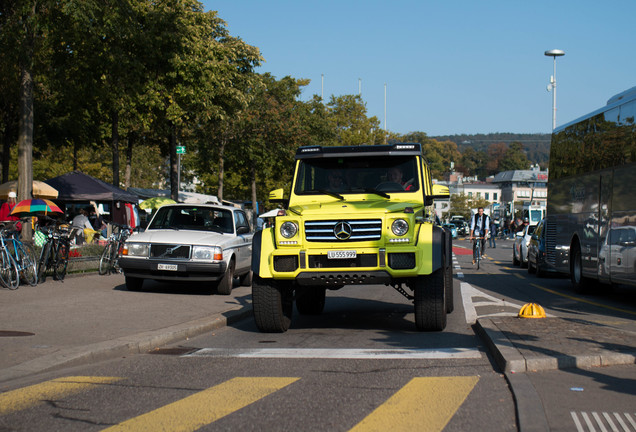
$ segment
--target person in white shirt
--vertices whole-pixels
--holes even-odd
[[[78,228],[79,232],[76,237],[76,241],[79,245],[84,242],[84,229],[88,228],[92,230],[93,228],[88,217],[88,212],[85,208],[81,208],[79,214],[74,217],[71,223],[73,228]]]
[[[484,256],[483,250],[484,250],[486,239],[489,229],[490,223],[490,219],[488,215],[484,214],[484,210],[482,206],[478,208],[478,213],[472,216],[470,224],[470,239],[472,240],[479,236],[481,244],[481,255]],[[473,244],[473,265],[476,261],[476,241]]]

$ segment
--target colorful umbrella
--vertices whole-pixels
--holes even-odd
[[[11,215],[18,216],[29,216],[46,215],[49,213],[58,213],[63,214],[63,212],[56,204],[49,200],[45,199],[28,199],[19,202],[12,210]]]
[[[167,197],[163,197],[159,196],[160,197],[154,197],[146,200],[140,203],[139,207],[142,209],[150,209],[154,210],[164,205],[169,204],[175,204],[175,201]]]

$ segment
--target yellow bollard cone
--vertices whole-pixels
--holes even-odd
[[[545,318],[546,316],[544,309],[540,305],[533,303],[528,303],[521,307],[519,312],[518,317],[523,318]]]

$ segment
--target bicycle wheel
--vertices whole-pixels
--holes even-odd
[[[476,252],[477,250],[477,256],[476,261],[478,271],[480,267],[481,255],[481,240],[477,240],[478,244],[477,242]]]
[[[115,242],[109,242],[105,248],[101,256],[99,266],[99,275],[103,275],[107,274],[110,270],[112,266],[114,260],[115,250]]]
[[[38,279],[37,267],[33,258],[34,253],[32,247],[29,245],[20,242],[16,244],[16,253],[18,257],[22,280],[32,286],[36,286]]]
[[[54,273],[54,279],[60,281],[64,279],[66,274],[68,263],[68,259],[70,250],[69,243],[63,240],[60,240],[57,250],[55,258]]]
[[[2,249],[0,252],[0,280],[5,287],[15,291],[19,286],[19,274],[16,262],[7,249]]]
[[[46,272],[49,265],[49,260],[51,251],[52,243],[48,241],[42,248],[40,256],[38,263],[38,269],[37,273],[38,277],[37,276],[38,283],[43,283],[46,279]]]

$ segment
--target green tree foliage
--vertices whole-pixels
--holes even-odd
[[[197,0],[7,0],[0,3],[0,142],[2,146],[2,181],[30,175],[25,167],[18,168],[19,155],[30,155],[28,144],[19,153],[17,145],[21,132],[21,101],[30,98],[34,113],[32,126],[33,178],[46,179],[77,169],[119,186],[170,187],[174,198],[178,190],[176,145],[185,145],[189,151],[181,159],[181,183],[192,186],[196,180],[198,191],[230,199],[264,201],[270,189],[290,187],[295,149],[303,145],[356,145],[406,141],[419,142],[435,178],[443,178],[452,163],[466,174],[484,176],[504,167],[527,167],[526,149],[509,141],[512,137],[500,135],[496,144],[465,148],[458,136],[434,139],[419,131],[402,136],[383,130],[377,117],[368,115],[364,100],[359,95],[332,95],[326,103],[318,95],[307,101],[299,101],[301,90],[309,82],[304,79],[257,74],[253,69],[263,61],[257,48],[230,34],[225,23],[215,11],[206,12]],[[20,86],[25,71],[30,71],[33,93]]]
[[[337,135],[337,145],[383,144],[385,141],[385,133],[380,127],[380,122],[375,116],[367,117],[367,112],[366,105],[359,95],[344,95],[342,96],[332,96],[327,105],[332,123]]]
[[[523,145],[517,142],[513,142],[505,153],[499,164],[499,171],[518,170],[525,170],[529,168],[530,164],[528,159],[523,150]]]
[[[430,166],[433,178],[443,178],[444,174],[450,171],[451,162],[458,163],[461,159],[461,155],[455,143],[451,141],[440,141],[430,138],[423,132],[413,132],[398,138],[396,141],[411,142],[419,142],[422,146],[422,151],[425,158],[428,162]]]

